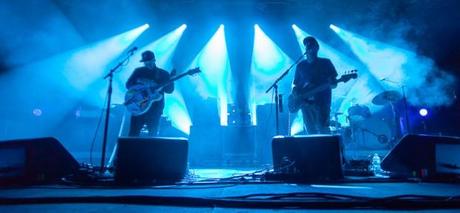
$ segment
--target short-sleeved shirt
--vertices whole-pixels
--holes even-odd
[[[338,75],[332,63],[329,59],[323,58],[317,58],[313,63],[309,63],[305,60],[299,63],[296,68],[295,76],[293,84],[298,89],[302,88],[307,82],[311,86],[317,86],[329,82],[329,79],[335,79]],[[314,96],[315,102],[322,104],[330,104],[331,98],[331,89],[326,89],[326,90],[319,92]]]
[[[170,78],[170,74],[166,71],[162,69],[156,67],[152,69],[151,69],[147,67],[140,67],[135,69],[131,75],[126,83],[126,88],[130,89],[129,88],[137,84],[144,79],[147,80],[152,80],[156,83],[158,84],[162,84],[168,82]],[[151,106],[151,107],[149,111],[152,110],[160,110],[162,111],[164,107],[164,99],[161,100],[156,102]],[[172,93],[174,89],[174,84],[172,83],[165,87],[164,87],[162,91],[159,91],[163,94],[164,92],[168,93]]]

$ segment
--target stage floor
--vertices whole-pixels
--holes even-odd
[[[301,209],[313,209],[315,213],[321,210],[330,211],[345,210],[356,211],[361,210],[367,212],[371,211],[419,209],[428,212],[439,211],[448,212],[460,209],[459,197],[460,193],[460,184],[456,182],[429,182],[413,179],[403,181],[380,177],[347,177],[343,180],[331,182],[290,183],[279,181],[267,181],[261,175],[266,169],[256,170],[248,168],[234,169],[208,169],[189,169],[189,175],[184,180],[175,184],[139,186],[119,186],[107,184],[88,184],[84,186],[69,182],[62,182],[58,184],[21,187],[6,187],[0,188],[0,212],[32,211],[47,212],[96,212],[109,211],[114,212],[137,211],[146,211],[215,212],[247,212],[251,211],[258,212],[285,210],[294,211]]]

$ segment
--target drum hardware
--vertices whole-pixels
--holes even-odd
[[[349,122],[357,122],[365,120],[367,118],[371,117],[371,114],[369,109],[367,106],[358,104],[356,104],[349,108],[348,109],[348,116],[347,118]]]
[[[329,127],[331,131],[331,133],[340,134],[342,134],[343,130],[343,127],[339,120],[338,116],[343,115],[345,114],[341,112],[335,112],[333,115],[333,119],[330,119],[329,122]]]
[[[392,129],[391,127],[392,133],[392,139],[393,141],[397,137],[398,133],[397,128],[399,127],[398,123],[398,118],[396,110],[395,103],[403,98],[401,94],[398,92],[393,90],[389,90],[380,93],[377,95],[372,99],[372,103],[378,105],[384,105],[389,104],[391,107],[392,114],[393,120],[391,123]]]
[[[380,93],[377,95],[372,99],[372,103],[376,105],[384,105],[390,103],[390,104],[400,100],[402,97],[400,93],[396,91],[390,90],[389,91],[385,91]]]
[[[394,95],[395,93],[399,94],[393,98],[397,98],[397,96],[401,97],[397,100],[402,99],[403,104],[404,108],[404,115],[405,127],[408,134],[412,133],[411,132],[411,127],[409,121],[408,109],[407,102],[407,98],[405,88],[406,87],[404,83],[391,80],[387,78],[384,78],[380,80],[383,81],[385,81],[392,84],[398,86],[401,90],[402,94],[402,98],[401,96],[398,92],[394,91],[393,90]]]
[[[390,104],[393,118],[391,122],[387,123],[381,119],[372,115],[368,107],[365,105],[356,104],[348,108],[348,113],[347,120],[349,121],[350,125],[349,129],[344,128],[342,132],[345,138],[348,131],[348,136],[352,146],[358,149],[371,149],[375,150],[380,149],[390,149],[393,141],[396,137],[396,124],[397,115],[394,103],[402,99],[402,95],[396,91],[389,90],[380,93],[372,99],[372,103],[376,105],[383,105]]]
[[[367,132],[373,135],[377,138],[378,142],[382,144],[387,144],[389,142],[389,138],[384,134],[378,134],[366,128],[362,128],[360,129],[364,132]]]
[[[372,116],[360,121],[351,121],[348,130],[344,129],[343,133],[344,139],[348,137],[350,144],[350,148],[359,149],[364,149],[379,150],[386,149],[390,148],[391,127],[381,119]]]
[[[332,120],[330,120],[330,126],[338,128],[341,128],[342,125],[341,124],[339,121],[338,116],[344,114],[341,112],[335,112],[333,117],[335,118]]]

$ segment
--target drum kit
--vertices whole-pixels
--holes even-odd
[[[365,105],[356,104],[347,109],[347,118],[348,126],[342,126],[338,121],[338,115],[343,115],[343,113],[335,113],[334,116],[335,120],[331,121],[331,129],[337,131],[335,132],[343,135],[345,146],[351,148],[369,150],[386,150],[391,149],[395,142],[397,129],[399,128],[399,124],[395,108],[395,103],[403,98],[397,91],[385,91],[375,96],[372,100],[372,103],[379,106],[390,105],[392,114],[391,119],[387,119],[372,114],[369,108]]]

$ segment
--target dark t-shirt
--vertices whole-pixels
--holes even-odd
[[[162,69],[156,67],[153,69],[151,69],[147,67],[140,67],[135,69],[130,77],[126,83],[126,88],[128,89],[132,86],[142,82],[144,80],[152,80],[156,83],[158,84],[162,84],[166,82],[170,79],[170,74],[166,71]],[[158,101],[153,104],[149,111],[151,110],[155,110],[159,109],[162,111],[164,107],[164,98],[160,101]],[[174,90],[174,84],[172,83],[165,87],[164,87],[162,91],[160,91],[161,94],[168,93],[172,93]]]
[[[330,79],[334,80],[338,75],[333,65],[329,59],[323,58],[317,58],[317,60],[312,63],[309,63],[305,60],[299,63],[296,68],[295,77],[293,83],[296,89],[302,89],[307,82],[310,86],[308,87],[314,87],[329,82]],[[317,93],[314,97],[315,102],[319,104],[330,104],[331,98],[331,90],[330,88],[323,91]]]

